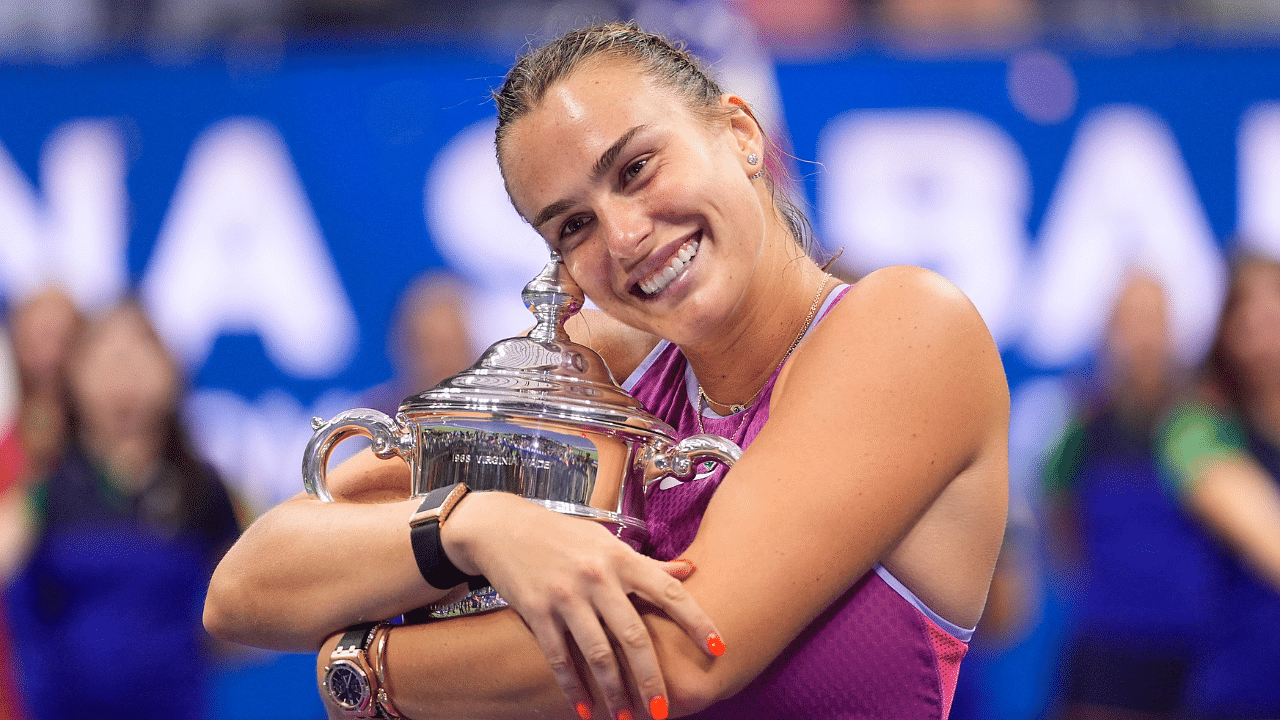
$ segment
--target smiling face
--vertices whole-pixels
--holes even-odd
[[[551,86],[529,113],[512,123],[500,147],[501,164],[515,207],[564,259],[571,275],[599,307],[619,320],[684,345],[716,332],[739,306],[750,283],[758,281],[761,252],[782,235],[766,189],[749,177],[758,168],[747,163],[748,153],[762,154],[759,128],[747,114],[728,101],[714,113],[695,113],[679,95],[647,78],[631,61],[602,58],[591,61]]]

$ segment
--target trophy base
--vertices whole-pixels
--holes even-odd
[[[418,609],[404,615],[405,624],[414,624],[477,614],[508,607],[508,603],[490,586],[487,585],[473,589],[469,589],[464,594],[454,593],[439,602]]]

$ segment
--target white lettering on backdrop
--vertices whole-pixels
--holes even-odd
[[[1009,339],[1015,329],[1017,303],[1014,297],[1025,254],[1031,180],[1023,152],[1001,127],[973,113],[950,110],[911,110],[903,111],[853,111],[830,120],[819,139],[817,158],[823,169],[817,192],[825,245],[844,248],[848,264],[859,274],[892,264],[912,264],[930,268],[949,278],[973,300],[999,344]]]
[[[61,124],[48,136],[41,152],[39,174],[42,198],[4,147],[0,145],[0,293],[18,300],[49,284],[58,284],[66,290],[82,308],[92,310],[114,303],[127,285],[126,248],[127,238],[125,156],[120,130],[111,120],[80,119]]]
[[[1175,352],[1185,364],[1200,360],[1212,339],[1225,288],[1225,264],[1174,136],[1162,119],[1145,108],[1115,105],[1095,109],[1081,122],[1042,222],[1036,268],[1028,276],[1029,308],[1023,348],[1031,360],[1050,367],[1069,363],[1092,351],[1102,334],[1118,291],[1131,268],[1150,273],[1162,281],[1167,293]]]
[[[1238,230],[1241,242],[1250,249],[1280,258],[1280,102],[1258,103],[1246,112],[1241,122],[1238,140]]]
[[[142,295],[161,335],[190,368],[201,366],[218,336],[227,333],[257,333],[271,361],[290,375],[301,378],[326,378],[345,368],[354,354],[358,338],[356,319],[326,243],[283,140],[270,124],[253,118],[230,118],[211,125],[194,143],[162,225],[142,285]]]
[[[476,290],[473,330],[475,341],[483,347],[497,340],[515,335],[532,326],[533,318],[520,301],[520,291],[547,263],[550,252],[545,242],[517,213],[507,196],[494,151],[495,119],[474,123],[454,136],[440,152],[426,175],[424,189],[424,212],[431,237],[442,255]]]

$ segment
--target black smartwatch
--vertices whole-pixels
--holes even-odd
[[[469,491],[466,485],[460,482],[433,490],[427,494],[417,511],[410,518],[410,532],[413,551],[419,569],[426,582],[437,589],[450,589],[458,585],[475,580],[477,576],[470,576],[458,569],[446,555],[441,539],[440,528],[457,505]]]
[[[382,623],[368,623],[352,627],[343,634],[330,656],[329,663],[325,670],[324,687],[330,699],[339,709],[343,717],[358,720],[388,717],[381,712],[378,700],[378,678],[368,653],[368,650]]]

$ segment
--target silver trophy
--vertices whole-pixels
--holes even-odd
[[[333,447],[354,434],[370,437],[374,453],[380,458],[400,457],[410,466],[410,493],[416,497],[461,480],[474,490],[511,492],[565,514],[597,521],[637,550],[648,540],[644,496],[662,477],[689,479],[702,461],[717,461],[730,467],[741,455],[741,449],[725,437],[701,433],[676,442],[674,429],[650,413],[617,384],[601,357],[589,348],[571,341],[562,325],[582,308],[583,295],[555,254],[550,263],[523,289],[523,301],[537,319],[528,336],[504,339],[493,344],[472,367],[404,400],[394,419],[381,412],[363,408],[346,411],[327,421],[313,418],[315,432],[304,453],[302,470],[306,490],[324,501],[334,500],[326,486],[326,467]],[[467,614],[506,605],[490,588],[482,588],[427,609],[432,618]]]

